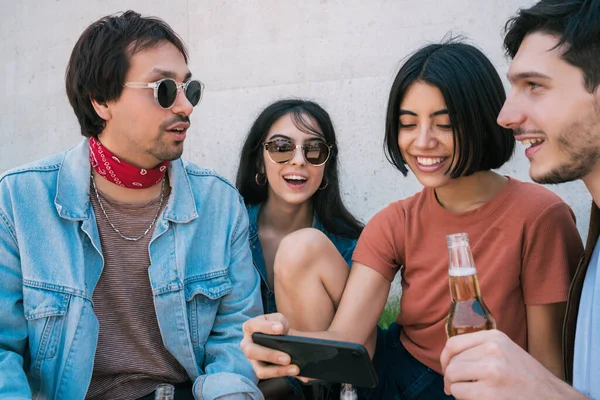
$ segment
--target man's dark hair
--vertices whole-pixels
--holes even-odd
[[[526,9],[520,9],[516,16],[510,19],[505,26],[506,33],[504,43],[507,55],[514,58],[524,38],[529,34],[538,32],[555,35],[559,37],[558,47],[564,46],[562,57],[566,62],[582,70],[584,75],[586,91],[592,93],[600,83],[600,0],[543,0]]]
[[[327,144],[333,145],[330,156],[325,165],[323,180],[328,183],[324,189],[316,191],[312,198],[314,212],[321,221],[328,232],[341,236],[357,240],[364,226],[350,213],[343,202],[340,191],[338,168],[338,152],[335,131],[329,115],[321,106],[314,102],[300,99],[286,99],[276,101],[265,108],[258,116],[252,125],[247,135],[242,148],[236,181],[236,186],[240,192],[246,204],[258,204],[263,203],[267,200],[268,192],[268,185],[259,185],[255,178],[256,174],[264,170],[263,144],[272,125],[280,118],[289,114],[296,128],[303,132],[323,138]],[[310,126],[309,117],[317,123],[316,127]]]
[[[404,97],[410,86],[417,82],[429,84],[439,89],[444,99],[449,116],[454,140],[454,151],[453,158],[458,157],[454,166],[448,172],[453,179],[480,171],[498,168],[511,158],[514,150],[515,140],[511,131],[499,126],[496,121],[506,97],[502,82],[494,66],[482,52],[473,46],[452,39],[441,43],[428,45],[413,53],[400,69],[393,83],[388,100],[384,149],[388,160],[406,176],[408,170],[398,145],[400,106]]]
[[[153,17],[144,17],[130,10],[123,13],[106,16],[91,24],[82,34],[73,49],[66,71],[66,89],[67,95],[80,124],[82,135],[86,137],[97,137],[105,128],[105,121],[96,114],[91,102],[91,98],[102,104],[119,98],[122,92],[125,78],[129,68],[129,58],[138,52],[152,47],[162,42],[171,42],[182,54],[187,64],[188,57],[186,48],[179,36],[163,20]]]

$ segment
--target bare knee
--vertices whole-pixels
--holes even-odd
[[[281,241],[274,260],[274,269],[275,279],[280,280],[296,279],[301,276],[306,276],[314,262],[322,254],[333,246],[327,236],[317,229],[311,228],[306,228],[291,233],[284,237]]]
[[[328,237],[319,230],[309,228],[293,232],[281,241],[274,262],[274,274],[276,298],[278,309],[287,317],[291,327],[305,331],[320,331],[328,328],[332,320],[344,286],[347,279],[348,267],[341,255]],[[338,271],[338,273],[326,274],[326,270]]]

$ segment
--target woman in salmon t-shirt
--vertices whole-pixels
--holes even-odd
[[[472,46],[456,42],[427,45],[411,56],[397,74],[390,93],[387,113],[385,141],[387,158],[405,175],[408,167],[425,188],[410,198],[392,203],[373,217],[361,235],[353,255],[353,265],[338,309],[328,331],[305,333],[287,329],[287,321],[281,313],[253,319],[245,324],[244,350],[259,377],[279,376],[296,373],[295,367],[266,364],[259,360],[275,361],[280,354],[252,343],[250,334],[255,331],[277,334],[284,333],[364,343],[371,355],[379,376],[379,387],[360,392],[361,398],[386,399],[395,397],[434,399],[445,398],[439,357],[446,340],[444,324],[449,308],[447,234],[468,232],[484,300],[497,321],[497,327],[558,376],[562,377],[561,330],[571,273],[582,251],[582,245],[571,209],[556,195],[539,185],[519,181],[492,171],[510,159],[515,143],[512,132],[496,124],[496,118],[506,98],[502,83],[494,67],[482,52]],[[386,303],[392,280],[399,270],[402,274],[401,311],[388,331],[378,330],[376,336],[371,334]],[[341,263],[340,257],[321,251],[318,262]],[[311,242],[311,231],[297,232],[299,241]],[[545,150],[542,142],[532,144],[531,152]],[[530,95],[535,96],[540,89],[532,85]]]

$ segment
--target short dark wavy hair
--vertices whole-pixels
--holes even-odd
[[[560,38],[557,47],[565,45],[565,50],[561,56],[566,62],[580,69],[584,75],[586,90],[591,93],[600,85],[600,0],[543,0],[528,8],[519,10],[516,16],[510,19],[505,26],[504,46],[509,57],[514,58],[524,38],[529,34],[538,32],[556,35]]]
[[[387,111],[384,149],[388,160],[406,176],[408,170],[398,145],[400,105],[407,91],[414,82],[423,82],[434,86],[441,91],[449,114],[455,146],[454,158],[458,153],[458,159],[452,169],[448,171],[452,178],[469,175],[479,171],[499,168],[510,159],[514,151],[515,141],[511,130],[499,126],[496,121],[506,97],[502,82],[494,66],[482,52],[473,46],[453,39],[441,43],[428,45],[418,50],[407,59],[396,76],[390,92]]]
[[[129,60],[132,55],[166,41],[172,43],[182,54],[187,64],[188,58],[186,47],[181,39],[165,21],[154,17],[143,17],[138,13],[130,10],[125,12],[103,17],[91,24],[82,34],[73,49],[66,71],[66,92],[80,125],[82,135],[86,137],[97,137],[105,128],[105,121],[97,115],[91,103],[91,99],[101,103],[117,100],[121,95],[125,78],[129,68]]]

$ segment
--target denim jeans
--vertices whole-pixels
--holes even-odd
[[[404,347],[400,341],[400,335],[401,327],[394,322],[387,331],[378,327],[377,343],[373,363],[379,378],[379,383],[377,387],[371,389],[359,388],[359,399],[378,400],[410,400],[421,399],[425,400],[432,399],[453,399],[453,397],[445,394],[443,390],[444,386],[442,375],[424,365],[412,356]]]

